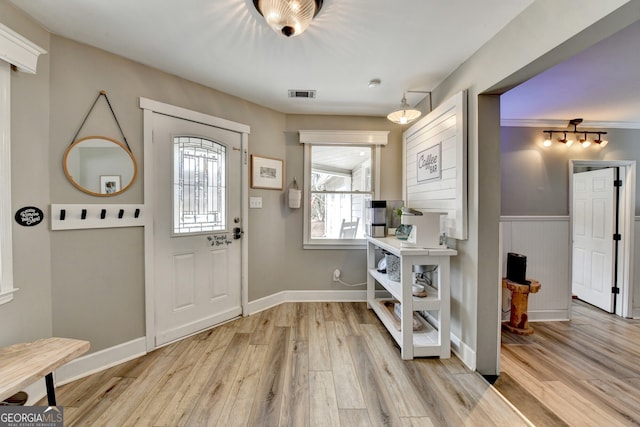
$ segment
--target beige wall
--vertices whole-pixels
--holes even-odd
[[[48,174],[50,168],[49,145],[49,83],[50,55],[44,54],[39,57],[36,75],[19,72],[11,72],[11,92],[12,212],[24,206],[36,206],[44,210],[46,219],[49,200]],[[12,232],[13,236],[14,286],[21,289],[15,293],[13,302],[0,306],[0,346],[50,336],[52,331],[51,306],[52,292],[50,274],[50,235],[46,220],[34,227],[22,227],[13,222]],[[0,0],[0,22],[24,36],[48,52],[50,48],[50,35],[4,0]]]

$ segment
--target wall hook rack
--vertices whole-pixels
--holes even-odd
[[[144,209],[144,205],[140,204],[111,204],[107,205],[87,204],[52,204],[49,217],[51,222],[51,230],[91,229],[98,228],[111,228],[145,226]]]

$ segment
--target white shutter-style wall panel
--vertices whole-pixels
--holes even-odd
[[[467,199],[466,158],[467,142],[466,119],[466,91],[462,91],[439,106],[404,132],[403,143],[403,196],[406,206],[428,212],[443,212],[447,214],[444,224],[448,236],[457,239],[467,239]],[[423,152],[438,156],[439,177],[418,180],[419,158]]]

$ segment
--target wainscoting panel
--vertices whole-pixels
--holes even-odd
[[[530,320],[567,320],[569,316],[570,299],[569,230],[570,222],[568,216],[531,217],[501,217],[503,260],[503,276],[506,276],[507,252],[514,252],[527,256],[527,277],[539,280],[543,287],[538,293],[530,294],[528,310]],[[509,291],[505,291],[505,297],[503,301],[503,312],[507,315],[510,300],[508,296]]]

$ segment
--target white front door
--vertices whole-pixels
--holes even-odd
[[[572,202],[573,242],[572,292],[580,299],[609,312],[613,312],[614,263],[614,242],[613,238],[615,221],[614,168],[608,168],[573,174],[573,198]]]
[[[164,344],[240,315],[241,310],[241,246],[239,238],[242,225],[241,212],[241,134],[227,130],[159,114],[153,114],[154,226],[155,346]]]

